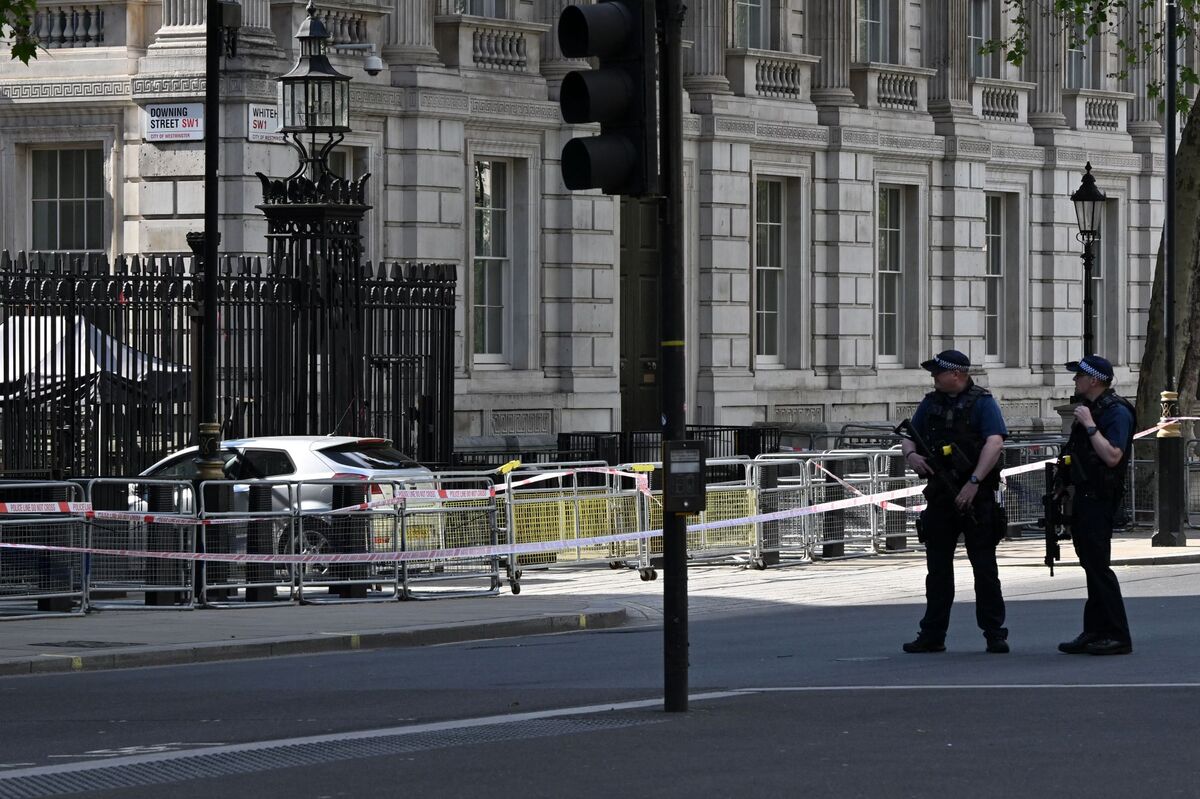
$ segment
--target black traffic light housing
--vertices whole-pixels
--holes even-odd
[[[560,49],[567,58],[597,58],[596,69],[567,73],[560,87],[560,104],[564,121],[571,124],[600,122],[600,136],[573,138],[564,146],[561,165],[564,183],[571,190],[599,188],[606,194],[637,196],[658,194],[655,16],[654,0],[600,0],[592,5],[568,5],[560,15],[558,30]]]

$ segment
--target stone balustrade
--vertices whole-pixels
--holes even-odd
[[[851,88],[859,105],[864,108],[924,113],[928,111],[928,80],[937,73],[935,69],[876,63],[851,65]]]
[[[1068,126],[1077,130],[1088,130],[1102,132],[1126,132],[1129,104],[1134,95],[1128,93],[1086,89],[1064,90],[1064,110]]]
[[[759,97],[809,101],[811,92],[811,75],[813,66],[819,59],[814,56],[753,49],[738,48],[726,50],[726,71],[731,88],[735,94],[747,97]]]
[[[489,72],[539,75],[543,35],[551,28],[547,24],[463,15],[444,15],[435,17],[435,44],[444,63],[448,66]]]
[[[972,102],[974,114],[980,119],[987,122],[1026,124],[1028,119],[1029,95],[1037,85],[1033,83],[989,78],[977,78],[972,81]]]

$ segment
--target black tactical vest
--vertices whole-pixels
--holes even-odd
[[[1119,500],[1124,494],[1126,471],[1132,452],[1132,436],[1136,429],[1136,411],[1129,402],[1115,393],[1112,389],[1108,389],[1094,401],[1085,400],[1083,404],[1090,409],[1095,423],[1115,405],[1124,405],[1129,411],[1133,420],[1130,432],[1130,440],[1122,442],[1109,441],[1123,450],[1123,457],[1115,467],[1108,467],[1100,458],[1092,446],[1084,426],[1077,421],[1073,423],[1069,439],[1064,452],[1077,459],[1081,468],[1076,474],[1082,473],[1085,483],[1081,488],[1097,497]]]
[[[939,391],[930,392],[925,399],[929,401],[924,418],[925,438],[936,455],[946,445],[952,445],[965,456],[972,468],[977,464],[985,442],[983,435],[971,426],[972,408],[980,398],[991,396],[990,392],[978,386],[972,381],[962,393],[954,397]],[[999,463],[979,482],[982,489],[995,490],[999,485]],[[969,470],[967,474],[956,475],[965,482],[970,474]]]

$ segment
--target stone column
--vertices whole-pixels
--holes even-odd
[[[1131,135],[1158,135],[1163,133],[1163,121],[1158,109],[1158,101],[1148,96],[1147,88],[1149,84],[1162,81],[1164,74],[1163,61],[1155,55],[1147,56],[1142,54],[1140,63],[1128,65],[1128,76],[1122,89],[1134,95],[1129,111],[1128,130]],[[1153,44],[1151,36],[1163,19],[1155,8],[1139,7],[1128,12],[1127,26],[1122,36],[1135,47],[1140,55],[1144,44]],[[1189,65],[1185,58],[1180,57],[1180,66]],[[1194,40],[1190,36],[1186,41],[1191,46]]]
[[[809,6],[811,18],[808,23],[813,52],[822,59],[814,68],[812,98],[817,105],[836,106],[852,106],[857,104],[850,86],[850,66],[854,44],[855,4],[852,0],[825,0]]]
[[[947,13],[933,15],[928,20],[926,39],[927,65],[934,67],[938,70],[929,82],[929,109],[935,120],[942,121],[970,115],[972,111],[970,88],[970,55],[967,40],[969,21],[967,0],[949,0],[948,4],[942,7]]]
[[[206,25],[206,0],[162,0],[162,23],[149,50],[204,48]],[[242,23],[238,33],[238,56],[258,56],[279,57],[279,51],[274,34],[271,28],[269,0],[240,0],[242,8]]]
[[[729,82],[726,76],[725,55],[727,36],[725,29],[725,16],[727,4],[721,0],[697,0],[689,5],[685,23],[685,37],[693,42],[691,49],[684,52],[683,86],[693,96],[701,94],[730,94]]]
[[[1057,15],[1046,13],[1031,14],[1028,68],[1029,79],[1037,84],[1030,99],[1029,122],[1033,128],[1066,128],[1066,120],[1063,110],[1064,66],[1065,54],[1061,19]]]
[[[554,100],[558,99],[558,90],[563,78],[568,72],[589,67],[585,59],[571,59],[563,57],[558,40],[558,21],[562,11],[569,5],[574,4],[573,0],[542,0],[541,6],[544,12],[540,21],[551,26],[544,36],[541,61],[541,73],[546,79],[549,92],[549,99]]]
[[[441,65],[434,44],[434,26],[435,0],[394,0],[393,13],[388,16],[388,30],[387,39],[382,49],[382,58],[393,68],[399,65]]]

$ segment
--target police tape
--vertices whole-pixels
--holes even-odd
[[[45,502],[0,502],[0,514],[63,513],[80,513],[92,510],[91,503],[83,502],[47,501]]]
[[[402,562],[418,560],[442,560],[538,553],[640,540],[661,536],[662,529],[648,530],[588,537],[468,547],[384,552],[285,554],[257,553],[172,552],[9,543],[0,541],[0,549],[43,551],[122,557],[154,558],[166,560],[293,564],[318,563],[359,563]],[[691,533],[784,520],[849,508],[917,494],[924,489],[918,485],[875,494],[730,519],[694,523],[687,526],[687,532]],[[253,518],[242,518],[241,522],[252,522]],[[207,520],[191,520],[193,525]]]

